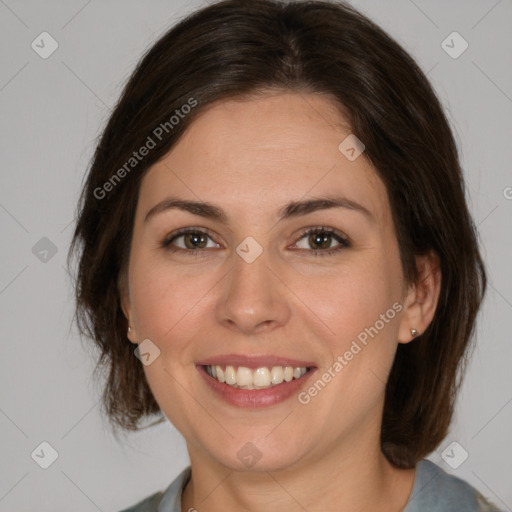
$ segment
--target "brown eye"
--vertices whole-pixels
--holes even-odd
[[[206,247],[208,237],[198,232],[199,233],[189,233],[182,235],[185,245],[189,249],[193,249],[202,248]]]
[[[330,228],[314,228],[316,229],[311,229],[302,234],[300,240],[305,239],[306,247],[300,247],[298,242],[296,245],[302,249],[311,249],[314,256],[331,254],[345,248],[350,247],[348,240]],[[338,244],[333,247],[333,240]]]
[[[332,240],[332,235],[328,233],[311,233],[308,238],[308,243],[314,248],[326,249],[330,247]]]
[[[161,243],[161,247],[176,251],[195,251],[199,249],[213,248],[218,247],[218,244],[214,243],[208,247],[208,241],[212,239],[207,233],[198,229],[188,228],[172,234]]]

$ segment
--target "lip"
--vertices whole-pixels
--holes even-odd
[[[299,392],[301,388],[305,387],[310,379],[316,372],[316,367],[309,362],[271,356],[253,357],[232,355],[228,356],[218,356],[196,363],[196,368],[209,388],[215,395],[228,404],[241,408],[257,408],[268,407],[283,402]],[[230,363],[234,366],[245,366],[251,369],[255,369],[264,366],[268,367],[277,366],[308,367],[308,371],[301,378],[279,384],[266,389],[254,390],[249,390],[234,388],[211,377],[206,371],[206,365],[216,365],[223,366]]]
[[[306,361],[276,356],[252,356],[233,354],[216,356],[197,362],[196,365],[206,366],[209,365],[217,365],[222,366],[231,365],[235,367],[243,366],[253,370],[262,367],[282,366],[301,367],[315,367],[314,363],[310,361]]]

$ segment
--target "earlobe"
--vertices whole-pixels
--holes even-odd
[[[131,313],[131,306],[129,296],[125,290],[120,293],[120,300],[121,308],[127,320],[128,326],[126,335],[130,342],[137,344],[137,338],[135,330],[133,324]]]
[[[138,344],[135,329],[131,327],[130,322],[129,315],[127,318],[129,323],[126,336],[128,336],[127,337],[131,343]]]
[[[127,337],[131,343],[138,344],[136,340],[136,338],[134,330],[129,326],[127,332]]]
[[[134,327],[132,327],[133,324],[131,320],[131,317],[128,309],[128,315],[125,311],[125,315],[126,317],[128,322],[128,326],[126,335],[130,342],[138,345],[136,332]],[[124,306],[123,308],[123,312],[125,310]]]
[[[405,312],[401,320],[398,335],[398,343],[408,343],[425,332],[434,317],[438,302],[441,286],[441,273],[439,259],[437,255],[434,251],[430,251],[427,255],[418,256],[416,259],[418,270],[418,277],[417,282],[411,285],[407,296],[405,300]]]

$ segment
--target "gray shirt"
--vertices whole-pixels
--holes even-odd
[[[401,512],[502,512],[484,498],[476,489],[463,480],[447,473],[441,468],[427,459],[422,459],[416,466],[415,478],[411,494],[405,508]],[[131,507],[120,512],[181,512],[181,493],[190,475],[191,470],[190,465],[180,473],[166,490],[155,493]]]

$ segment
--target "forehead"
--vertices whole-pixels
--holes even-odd
[[[264,95],[241,100],[223,100],[208,107],[194,120],[178,142],[164,158],[149,170],[143,180],[140,195],[141,208],[146,210],[169,194],[180,195],[188,199],[209,201],[215,203],[228,202],[234,214],[247,215],[255,209],[272,212],[281,205],[293,199],[337,193],[364,204],[379,219],[385,215],[388,208],[385,187],[375,171],[363,154],[352,162],[337,148],[351,132],[350,126],[334,103],[325,95],[285,92]]]
[[[179,154],[195,152],[198,157],[206,157],[214,159],[215,164],[224,163],[228,166],[245,162],[245,168],[252,171],[260,161],[271,167],[273,158],[278,162],[299,160],[305,152],[309,155],[308,161],[318,157],[317,153],[325,151],[327,145],[331,145],[330,158],[338,158],[337,143],[344,134],[350,132],[350,127],[337,111],[333,103],[323,96],[319,95],[286,92],[276,93],[267,92],[263,95],[239,100],[226,100],[218,102],[207,108],[191,126],[176,148],[175,156],[179,158]]]

